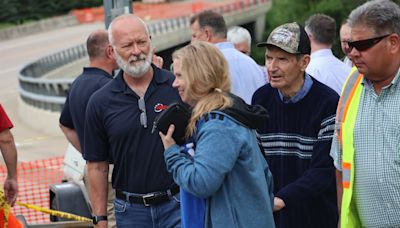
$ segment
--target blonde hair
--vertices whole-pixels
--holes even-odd
[[[228,65],[222,53],[213,45],[206,42],[196,41],[174,52],[172,56],[173,60],[179,59],[181,63],[182,78],[186,81],[187,85],[185,92],[190,99],[196,102],[186,131],[186,136],[188,137],[192,136],[195,131],[195,127],[196,123],[204,114],[217,109],[222,110],[232,106],[232,102],[229,95],[231,83],[230,82]]]

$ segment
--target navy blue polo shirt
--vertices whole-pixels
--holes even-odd
[[[72,84],[61,114],[59,121],[61,124],[69,128],[77,130],[76,131],[82,148],[83,146],[85,116],[85,112],[89,98],[96,91],[112,80],[112,76],[105,71],[99,68],[89,67],[84,67],[82,74],[77,77]]]
[[[145,94],[145,103],[147,115],[147,128],[143,127],[140,122],[140,116],[141,112],[138,106],[139,96],[129,88],[123,78],[123,73],[121,70],[114,80],[99,90],[90,98],[86,113],[85,134],[84,148],[85,150],[84,158],[89,161],[106,161],[110,154],[114,161],[114,168],[112,178],[113,188],[134,193],[146,193],[165,190],[171,187],[173,180],[171,174],[167,172],[166,166],[163,158],[164,149],[158,132],[151,133],[154,120],[166,106],[174,102],[179,102],[180,98],[177,90],[172,87],[174,78],[173,74],[168,71],[157,68],[152,65],[154,73],[153,78],[149,85]]]

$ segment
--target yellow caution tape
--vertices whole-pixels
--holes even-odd
[[[70,219],[77,221],[88,222],[92,222],[92,219],[85,217],[65,212],[55,210],[41,207],[39,206],[29,204],[20,202],[17,201],[16,204],[28,208],[48,214],[59,217],[63,218]],[[11,209],[10,205],[8,203],[5,199],[3,190],[1,188],[0,191],[0,209],[4,209],[4,216],[5,226],[3,227],[7,227],[8,221],[8,216]]]
[[[80,216],[73,214],[65,212],[55,210],[41,207],[34,205],[24,203],[20,202],[16,202],[16,204],[28,208],[38,211],[55,216],[63,218],[70,219],[77,221],[88,222],[92,222],[92,219],[90,219],[86,217]]]

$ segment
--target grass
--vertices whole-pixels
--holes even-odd
[[[3,29],[16,26],[15,24],[7,23],[0,23],[0,29]]]
[[[0,22],[0,29],[10,28],[13,27],[21,25],[28,23],[40,21],[38,20],[28,19],[30,20],[25,20],[21,23],[4,23]],[[43,19],[45,19],[44,17]]]

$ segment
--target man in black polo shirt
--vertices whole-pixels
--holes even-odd
[[[150,36],[144,22],[139,18],[133,15],[122,15],[113,20],[109,28],[109,39],[112,46],[114,55],[121,70],[114,80],[99,90],[90,98],[86,113],[84,151],[84,156],[88,163],[88,172],[90,188],[90,195],[94,214],[98,221],[95,227],[107,227],[107,222],[104,217],[106,212],[108,158],[113,157],[114,167],[112,179],[116,191],[115,210],[117,227],[180,227],[180,206],[177,201],[179,189],[174,183],[171,175],[167,172],[163,158],[163,146],[158,134],[151,134],[153,120],[169,104],[180,100],[178,91],[172,87],[174,76],[169,72],[161,69],[151,64],[151,46]]]
[[[92,94],[107,83],[112,80],[112,71],[118,68],[118,66],[114,58],[109,44],[107,31],[103,30],[98,30],[91,33],[86,42],[87,50],[89,58],[89,67],[84,67],[82,74],[75,79],[72,85],[60,116],[60,127],[70,143],[79,151],[82,152],[81,147],[83,143],[84,132],[85,112],[88,100]]]
[[[84,136],[84,132],[85,112],[88,101],[91,95],[100,88],[112,80],[112,71],[118,68],[118,66],[113,56],[112,49],[109,43],[107,30],[97,30],[90,34],[86,42],[87,51],[89,58],[89,67],[84,67],[82,74],[74,80],[60,116],[60,127],[68,140],[77,150],[83,153],[82,149]],[[115,194],[110,191],[107,211],[109,222],[109,227],[115,227],[115,220],[113,203]],[[111,184],[108,188],[112,191]]]

